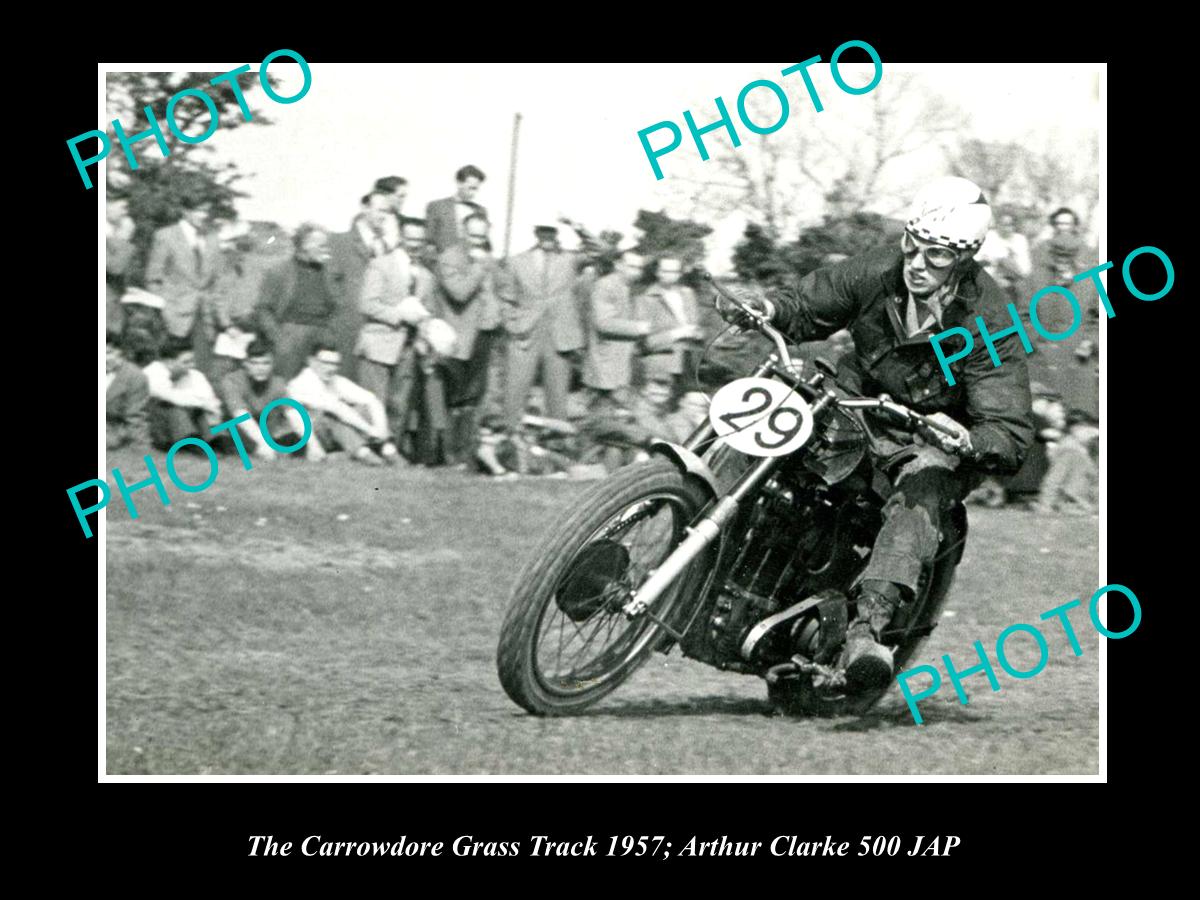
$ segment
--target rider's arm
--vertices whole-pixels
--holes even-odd
[[[971,460],[978,469],[999,474],[1012,474],[1019,469],[1035,438],[1035,428],[1031,405],[1032,401],[1026,354],[1016,334],[1007,335],[994,344],[1002,364],[995,366],[974,323],[971,328],[976,349],[964,359],[960,377],[965,389],[972,451]],[[979,282],[985,282],[981,307],[988,330],[992,335],[1011,323],[998,287],[984,275]]]
[[[775,308],[774,321],[784,332],[797,341],[821,340],[848,326],[859,310],[861,297],[868,296],[873,289],[877,288],[883,273],[894,260],[895,254],[885,248],[879,248],[813,271],[799,279],[794,285],[773,292],[767,296]]]

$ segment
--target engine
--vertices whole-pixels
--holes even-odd
[[[731,563],[723,567],[724,581],[694,632],[704,623],[703,635],[696,634],[684,651],[725,670],[758,673],[760,666],[741,659],[740,648],[749,630],[763,619],[827,588],[846,589],[862,566],[878,525],[878,507],[843,485],[830,486],[809,473],[783,470],[762,489],[752,508],[746,512],[750,521],[732,550]]]

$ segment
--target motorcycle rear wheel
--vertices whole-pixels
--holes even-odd
[[[554,525],[518,578],[501,631],[497,660],[500,681],[509,698],[528,711],[540,715],[570,715],[582,711],[621,685],[643,663],[663,635],[661,627],[645,615],[630,620],[620,611],[632,593],[686,536],[686,529],[708,501],[707,491],[665,459],[657,458],[620,469],[586,493]],[[687,611],[700,600],[712,576],[716,545],[691,563],[649,609],[656,618],[673,624],[688,621]]]

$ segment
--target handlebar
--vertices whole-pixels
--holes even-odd
[[[793,361],[787,348],[785,337],[780,331],[772,326],[769,320],[757,310],[744,303],[725,289],[712,277],[711,273],[704,272],[702,277],[713,287],[717,294],[739,309],[754,323],[754,327],[773,342],[781,364],[789,372],[798,378],[801,371],[801,365]]]
[[[770,339],[774,344],[781,363],[789,372],[798,377],[802,366],[793,361],[788,351],[784,335],[770,324],[769,320],[756,309],[744,303],[721,286],[707,271],[702,276],[720,296],[743,312],[758,331]],[[901,417],[909,424],[922,426],[950,437],[956,437],[958,433],[954,429],[894,401],[886,394],[875,398],[863,397],[835,400],[838,406],[851,409],[881,409]]]

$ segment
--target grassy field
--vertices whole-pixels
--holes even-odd
[[[960,706],[948,681],[938,696],[920,705],[927,725],[917,728],[896,689],[865,719],[793,720],[773,716],[758,679],[718,672],[677,656],[656,656],[625,685],[583,717],[549,720],[530,717],[510,702],[498,684],[494,659],[499,628],[515,574],[552,518],[588,485],[554,480],[495,481],[452,471],[370,469],[335,458],[314,466],[286,460],[245,473],[236,460],[224,460],[215,485],[196,496],[176,492],[165,509],[151,491],[139,492],[141,517],[132,521],[116,496],[107,520],[107,770],[111,773],[654,774],[1097,773],[1099,640],[1085,616],[1073,615],[1085,653],[1076,659],[1057,625],[1044,628],[1051,662],[1039,676],[1019,682],[1000,672],[1002,692],[992,693],[981,675],[966,680],[971,704]],[[974,510],[966,557],[940,626],[924,646],[924,658],[950,653],[962,668],[973,664],[972,641],[991,647],[1002,629],[1096,589],[1097,520],[1037,518],[1017,510]],[[1028,666],[1035,656],[1020,636],[1009,645],[1013,665]],[[145,469],[135,455],[110,458],[131,481]]]

